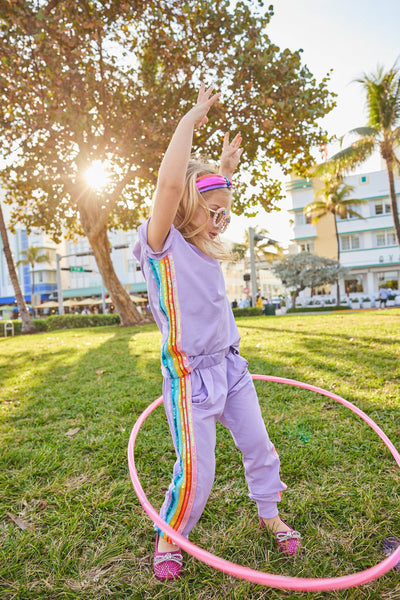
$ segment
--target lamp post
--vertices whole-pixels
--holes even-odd
[[[275,240],[271,239],[266,236],[256,233],[252,227],[249,227],[249,252],[250,256],[251,278],[252,307],[256,306],[257,287],[257,283],[255,263],[254,243],[266,239],[268,244],[273,245],[277,243]]]
[[[254,307],[256,306],[257,286],[255,262],[254,246],[255,236],[256,235],[254,229],[250,227],[249,230],[249,248],[250,258],[251,280],[251,288],[252,306]]]
[[[57,253],[56,254],[56,272],[57,288],[57,292],[58,308],[59,314],[64,314],[64,309],[62,293],[61,275],[60,264],[61,259],[68,255],[62,256]]]

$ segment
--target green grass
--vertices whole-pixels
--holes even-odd
[[[90,329],[60,331],[0,340],[1,467],[0,472],[0,598],[10,600],[83,599],[87,600],[202,599],[400,600],[400,575],[394,571],[359,588],[335,592],[301,593],[270,589],[229,577],[185,555],[183,577],[177,582],[159,583],[152,575],[151,562],[154,546],[152,524],[141,508],[129,479],[126,452],[130,431],[143,408],[160,395],[159,334],[154,325],[139,328],[98,327]],[[281,514],[303,533],[304,549],[294,561],[277,554],[273,540],[258,528],[255,505],[248,499],[240,458],[227,431],[218,427],[216,482],[205,511],[191,538],[193,542],[229,560],[267,572],[305,577],[339,576],[364,570],[383,559],[382,539],[390,535],[400,536],[400,471],[388,449],[367,424],[343,406],[327,397],[286,385],[256,382],[264,419],[282,460],[282,478],[288,486],[280,506]],[[400,445],[400,310],[323,315],[241,318],[238,323],[242,337],[241,352],[249,360],[251,372],[293,378],[330,390],[356,404],[378,424],[399,449]],[[155,507],[160,507],[175,457],[161,406],[145,422],[137,440],[136,461],[143,488]],[[19,517],[31,527],[21,530],[6,513]]]

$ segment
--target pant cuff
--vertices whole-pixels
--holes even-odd
[[[265,502],[261,505],[263,506],[258,505],[258,513],[260,517],[268,519],[276,517],[279,513],[276,502]]]

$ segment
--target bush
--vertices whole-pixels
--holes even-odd
[[[111,314],[98,314],[62,315],[52,315],[45,319],[47,323],[47,330],[49,331],[61,329],[68,329],[90,327],[113,325],[116,325],[120,323],[120,318],[118,314],[113,313]]]
[[[90,327],[116,325],[120,324],[120,319],[119,314],[111,314],[68,315],[54,315],[41,319],[31,319],[38,332],[45,331],[50,331],[62,329],[68,329]],[[14,326],[14,335],[20,335],[22,327],[22,320],[13,320],[12,322]],[[5,321],[0,322],[0,337],[4,337],[4,325]],[[7,332],[7,336],[11,336],[11,332]]]
[[[235,317],[250,316],[259,316],[263,314],[263,310],[262,308],[254,307],[247,307],[243,308],[236,308],[232,309]]]
[[[348,308],[347,303],[345,306],[341,305],[337,306],[331,306],[333,305],[327,306],[313,306],[294,308],[289,308],[286,313],[295,313],[314,312],[319,311],[317,312],[328,311],[347,310]]]

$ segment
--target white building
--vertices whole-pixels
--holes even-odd
[[[55,243],[50,240],[48,236],[39,231],[34,232],[28,236],[24,228],[17,226],[14,235],[8,229],[8,240],[15,263],[26,258],[23,253],[30,246],[38,247],[42,249],[42,254],[48,255],[49,261],[35,264],[34,273],[34,292],[44,298],[48,297],[56,288],[56,255],[57,247]],[[11,306],[15,304],[15,297],[14,290],[12,286],[4,253],[2,241],[0,237],[0,305],[9,305]],[[16,265],[16,269],[22,291],[26,301],[30,302],[31,298],[32,284],[32,274],[30,265]],[[9,207],[2,203],[2,209],[5,222],[7,227],[9,219]]]
[[[341,283],[341,295],[353,298],[376,298],[380,287],[384,284],[392,290],[392,296],[398,296],[397,304],[400,299],[400,249],[395,236],[390,204],[387,174],[384,170],[361,175],[355,174],[345,178],[345,183],[355,187],[350,197],[364,200],[364,203],[353,207],[361,216],[336,220],[339,237],[340,251],[340,261],[342,265],[349,268],[349,273]],[[332,214],[324,217],[314,226],[305,218],[303,208],[314,200],[313,182],[301,179],[294,179],[287,184],[287,191],[292,201],[292,212],[294,216],[294,241],[297,251],[314,252],[319,255],[337,259],[337,249],[334,222]],[[395,188],[399,207],[400,187],[400,178],[398,173],[395,178]],[[310,289],[303,296],[310,295]],[[334,289],[330,293],[334,297]]]
[[[15,263],[24,258],[23,251],[32,246],[39,248],[49,257],[49,262],[36,263],[34,267],[34,291],[41,303],[54,297],[57,290],[57,262],[61,271],[63,299],[102,296],[102,279],[99,273],[94,257],[89,254],[91,251],[87,238],[79,238],[76,242],[64,241],[57,245],[50,240],[48,236],[39,230],[35,230],[28,236],[25,228],[17,225],[15,235],[8,230],[8,238]],[[132,253],[132,247],[137,235],[136,231],[116,231],[109,234],[112,261],[118,278],[130,293],[146,292],[147,288],[140,270],[139,266]],[[14,290],[11,283],[2,243],[0,238],[0,312],[9,310],[16,306]],[[32,274],[30,265],[17,265],[16,269],[23,294],[27,303],[31,303],[32,279]],[[3,215],[7,226],[9,219],[9,207],[2,202]],[[83,268],[83,271],[73,270]]]

